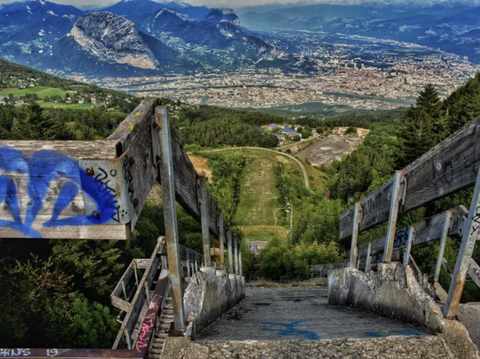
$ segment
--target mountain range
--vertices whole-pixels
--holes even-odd
[[[78,74],[97,77],[184,73],[215,70],[233,70],[243,67],[275,67],[286,71],[319,72],[315,60],[304,55],[295,42],[279,35],[277,31],[304,30],[326,33],[334,43],[337,36],[362,36],[376,39],[388,39],[418,44],[468,57],[470,61],[480,63],[480,7],[477,0],[374,1],[366,2],[342,0],[341,5],[324,3],[288,5],[273,4],[239,9],[240,17],[231,9],[218,9],[172,1],[124,0],[105,8],[93,11],[84,11],[74,7],[41,0],[30,0],[0,6],[0,58],[61,74]]]
[[[468,57],[470,61],[480,63],[480,4],[477,0],[439,1],[433,1],[386,2],[373,2],[337,5],[333,4],[305,4],[300,6],[280,7],[270,7],[266,6],[241,9],[240,17],[243,24],[249,28],[259,31],[286,30],[303,30],[323,32],[333,36],[340,34],[345,35],[365,36],[381,39],[387,39],[418,44]]]
[[[0,56],[8,60],[46,70],[58,71],[67,74],[77,73],[89,76],[130,76],[206,70],[213,68],[233,69],[242,66],[264,66],[268,62],[286,66],[299,62],[242,27],[236,14],[231,9],[212,9],[174,2],[159,3],[149,0],[124,0],[100,11],[86,12],[71,6],[61,5],[41,0],[35,0],[4,5],[0,7]]]

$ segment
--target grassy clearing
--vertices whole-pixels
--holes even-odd
[[[248,162],[243,171],[240,182],[240,200],[234,218],[233,223],[237,225],[248,226],[268,225],[275,226],[275,210],[279,207],[278,194],[275,184],[274,162],[268,154],[264,153],[253,152],[248,154]]]
[[[268,241],[275,238],[278,238],[282,240],[287,240],[287,229],[283,227],[279,226],[239,226],[246,238],[250,240],[257,241],[262,241],[260,240]]]
[[[62,103],[46,102],[39,102],[39,106],[46,108],[64,108],[82,110],[87,109],[91,109],[93,105],[91,103],[77,104],[66,104]]]
[[[36,86],[29,88],[24,89],[12,88],[8,88],[0,90],[0,95],[7,96],[11,94],[15,97],[19,97],[24,96],[27,94],[36,94],[41,99],[48,97],[56,96],[64,98],[67,92],[58,88],[47,87],[43,86]]]

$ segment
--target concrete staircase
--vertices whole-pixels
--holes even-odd
[[[153,359],[160,359],[163,349],[164,343],[166,339],[171,328],[172,324],[174,320],[174,314],[172,300],[170,295],[166,300],[164,305],[162,309],[159,321],[157,325],[157,329],[154,335],[154,337],[149,353],[148,358]]]

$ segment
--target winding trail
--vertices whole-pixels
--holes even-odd
[[[200,151],[207,153],[214,152],[233,151],[245,149],[250,150],[257,150],[270,152],[285,156],[286,157],[296,162],[299,166],[303,174],[305,186],[306,188],[310,189],[310,187],[308,175],[305,166],[298,159],[291,155],[284,153],[280,151],[264,148],[258,147],[232,147],[234,148],[214,149],[215,150]]]

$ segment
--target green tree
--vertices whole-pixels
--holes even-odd
[[[115,247],[116,243],[113,241],[97,241],[75,240],[61,241],[63,240],[52,240],[52,251],[55,265],[63,271],[77,277],[75,284],[77,288],[83,292],[87,290],[93,293],[97,296],[103,296],[111,292],[114,280],[118,279],[114,276],[125,266],[118,260],[121,254],[119,249]]]
[[[18,140],[51,140],[56,139],[63,126],[63,123],[57,123],[52,119],[44,115],[44,110],[37,102],[31,102],[26,106],[24,116],[17,117],[13,122],[11,133],[12,138]]]
[[[444,105],[441,101],[438,93],[431,84],[426,86],[417,99],[417,106],[409,109],[405,114],[403,118],[404,128],[401,134],[404,150],[404,161],[401,165],[406,165],[418,158],[445,138],[447,133],[446,128]]]

